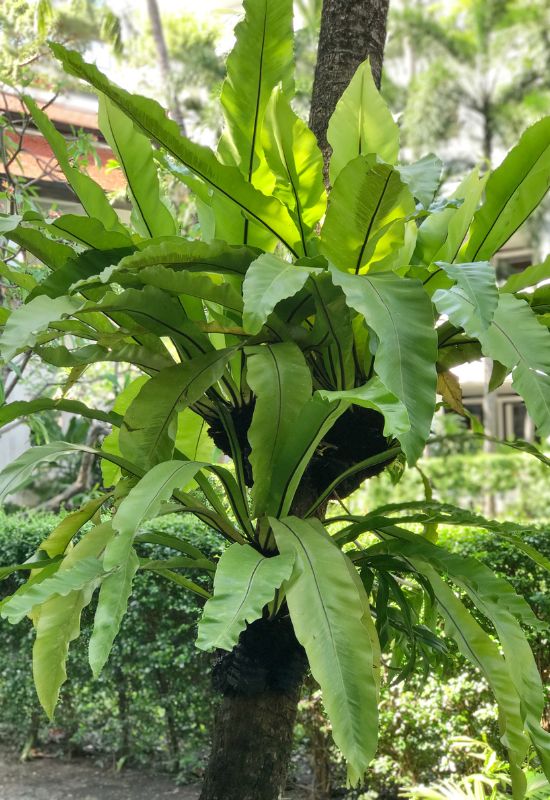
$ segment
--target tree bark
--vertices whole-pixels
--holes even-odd
[[[294,725],[299,694],[299,686],[291,695],[266,692],[256,696],[224,696],[216,715],[211,757],[200,800],[277,800],[284,788],[291,751]]]
[[[338,101],[360,64],[369,56],[375,82],[380,87],[389,0],[323,0],[320,33],[310,115],[310,126],[316,136],[326,164],[331,153],[326,137],[328,123]]]
[[[213,671],[214,685],[223,695],[215,717],[212,749],[200,800],[277,800],[285,786],[292,745],[294,726],[302,682],[306,666],[305,654],[295,637],[290,619],[286,617],[272,621],[261,619],[248,626],[233,651],[219,655]]]

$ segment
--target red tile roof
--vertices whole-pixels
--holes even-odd
[[[61,132],[66,135],[67,130],[82,128],[97,135],[96,152],[102,166],[98,167],[91,157],[87,167],[87,173],[108,192],[121,190],[127,185],[121,169],[108,171],[105,167],[108,161],[114,158],[112,150],[100,137],[96,113],[76,108],[57,100],[46,109],[47,115]],[[32,179],[39,179],[45,182],[66,183],[65,178],[46,139],[35,128],[29,127],[23,136],[22,149],[10,168],[11,175]],[[25,109],[17,96],[3,91],[1,96],[4,109],[13,115],[26,114]],[[0,175],[3,168],[0,164]]]

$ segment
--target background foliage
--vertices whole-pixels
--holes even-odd
[[[48,722],[37,701],[28,665],[32,646],[31,624],[0,627],[0,650],[5,654],[0,665],[0,741],[23,748],[33,740],[38,747],[54,746],[66,752],[85,752],[109,763],[126,763],[173,772],[185,781],[198,778],[203,767],[209,743],[210,726],[215,703],[208,676],[209,656],[196,649],[194,641],[202,604],[198,597],[169,583],[162,583],[146,572],[138,572],[135,592],[111,657],[98,681],[92,681],[87,661],[87,646],[95,606],[90,607],[84,621],[84,635],[71,651],[68,682],[53,725]],[[399,786],[430,782],[478,770],[479,764],[466,748],[453,746],[457,737],[485,738],[501,754],[494,702],[486,682],[460,656],[443,664],[438,675],[425,676],[418,670],[407,682],[384,688],[380,708],[380,746],[370,774],[369,788],[375,797],[396,798]],[[475,529],[440,528],[440,542],[449,549],[478,557],[500,574],[511,576],[512,585],[528,600],[547,629],[530,638],[548,693],[550,686],[550,596],[546,576],[527,557],[486,532]],[[537,463],[520,455],[455,454],[444,459],[430,458],[421,465],[437,486],[440,499],[449,502],[478,484],[480,473],[500,476],[500,489],[518,488],[522,516],[543,515],[545,499]],[[318,760],[330,769],[334,787],[345,784],[345,768],[330,738],[330,729],[315,689],[309,685],[302,700],[295,735],[293,778],[307,784]],[[0,564],[24,560],[60,519],[56,514],[31,513],[0,514]],[[409,474],[396,488],[384,477],[373,479],[351,501],[360,505],[386,502],[398,492],[405,497],[419,497],[420,484]],[[166,517],[155,526],[186,537],[211,555],[218,553],[216,540],[201,523]],[[550,557],[548,535],[542,530],[526,537],[540,552]],[[12,591],[18,578],[11,576],[0,584],[0,597]],[[149,546],[160,558],[163,548]],[[470,497],[475,508],[478,495]]]

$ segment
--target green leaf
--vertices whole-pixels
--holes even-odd
[[[91,500],[84,505],[79,509],[67,515],[61,521],[40,545],[39,549],[45,551],[52,558],[63,553],[73,538],[87,522],[89,522],[107,500],[112,496],[109,492]]]
[[[82,301],[69,297],[61,297],[54,299],[44,296],[40,296],[14,310],[6,324],[0,340],[0,352],[3,358],[7,362],[20,350],[35,344],[38,334],[46,329],[52,321],[59,320],[64,316],[72,314],[81,307]]]
[[[320,390],[318,394],[323,398],[330,401],[337,400],[345,400],[365,408],[370,408],[380,412],[385,417],[384,436],[393,436],[397,438],[411,429],[409,416],[405,407],[383,384],[379,378],[375,376],[362,386],[343,391],[332,391]]]
[[[121,418],[115,413],[90,408],[79,401],[62,399],[39,398],[31,401],[16,401],[0,406],[0,427],[4,426],[13,420],[23,418],[45,410],[56,410],[78,415],[85,418],[98,420],[116,425],[120,424]]]
[[[256,396],[256,402],[248,436],[251,447],[250,462],[252,466],[254,482],[252,493],[254,502],[254,516],[261,516],[269,500],[273,478],[274,466],[279,452],[289,438],[294,437],[297,418],[312,394],[311,374],[301,351],[293,341],[246,348],[247,364],[247,381]]]
[[[279,88],[274,91],[269,104],[263,130],[263,143],[267,162],[276,176],[274,192],[291,210],[299,228],[304,252],[308,252],[307,238],[325,214],[327,201],[323,178],[323,160],[315,136],[301,119],[295,114],[282,90]]]
[[[415,210],[414,200],[406,184],[402,182],[399,172],[388,165],[377,163],[373,156],[358,156],[340,172],[330,195],[328,210],[321,234],[321,251],[340,270],[357,273],[371,261],[381,240],[392,251],[404,244],[404,228],[400,230],[391,224],[403,220]],[[397,231],[397,237],[390,236]]]
[[[502,538],[527,555],[537,564],[545,570],[550,571],[550,560],[540,553],[521,537],[530,533],[536,532],[536,529],[527,527],[521,523],[503,522],[488,519],[468,509],[459,508],[447,503],[440,503],[433,501],[408,501],[401,503],[388,504],[375,509],[365,516],[364,525],[370,527],[363,527],[353,532],[351,525],[344,539],[339,533],[335,535],[335,539],[340,543],[351,541],[364,531],[396,524],[415,522],[426,524],[433,523],[474,527],[489,531]],[[381,515],[392,514],[409,511],[405,517],[384,517]]]
[[[500,289],[501,292],[506,292],[515,293],[525,288],[535,286],[543,281],[547,281],[550,277],[550,254],[542,263],[529,266],[519,273],[511,275]]]
[[[109,99],[100,94],[99,99],[99,126],[111,148],[125,175],[136,218],[136,226],[140,234],[150,237],[173,235],[177,233],[176,225],[169,210],[162,201],[160,184],[150,142],[134,125],[130,119]]]
[[[433,154],[429,154],[414,163],[405,165],[399,165],[397,168],[403,182],[406,183],[413,196],[427,209],[432,202],[440,183],[443,167],[443,163],[438,157]]]
[[[33,276],[25,272],[21,269],[15,270],[11,269],[4,263],[0,261],[0,275],[12,284],[27,291],[31,291],[35,287],[37,282]]]
[[[118,230],[107,230],[103,223],[99,220],[91,217],[68,214],[46,221],[41,215],[34,212],[27,212],[24,217],[25,221],[40,228],[48,234],[56,236],[73,241],[78,244],[96,250],[111,250],[132,247],[133,243],[129,232]]]
[[[215,563],[206,559],[202,551],[175,535],[167,533],[163,531],[155,531],[153,532],[147,531],[136,535],[135,542],[157,544],[166,547],[185,553],[193,559],[203,562],[208,562],[209,567],[215,569]]]
[[[59,269],[65,265],[69,259],[75,256],[75,251],[69,246],[53,240],[44,235],[39,231],[29,228],[20,226],[15,229],[5,234],[6,238],[17,243],[21,247],[30,253],[37,259],[53,270]]]
[[[186,270],[178,271],[161,266],[141,268],[137,273],[115,272],[112,277],[123,286],[140,284],[152,286],[174,295],[182,295],[196,298],[221,305],[222,307],[238,314],[242,313],[243,303],[241,296],[231,284],[224,281],[218,276],[211,277],[207,275]]]
[[[427,563],[415,558],[414,563],[415,568],[428,579],[445,622],[448,634],[454,638],[461,653],[476,667],[483,673],[493,692],[499,707],[499,721],[502,734],[502,742],[508,749],[514,787],[514,797],[522,798],[524,778],[520,768],[528,751],[529,741],[523,732],[523,723],[519,698],[505,661],[500,654],[497,645],[481,627],[451,589]]]
[[[316,393],[310,399],[302,408],[295,423],[295,433],[284,442],[275,457],[272,470],[273,476],[266,513],[284,515],[289,513],[297,488],[315,450],[325,434],[347,408],[349,403],[342,401],[329,403]]]
[[[466,177],[452,194],[451,198],[463,201],[459,208],[450,207],[432,214],[425,219],[418,230],[417,241],[414,256],[415,263],[419,262],[428,266],[436,260],[452,263],[456,259],[482,195],[488,176],[479,177],[479,170],[476,168]]]
[[[527,408],[542,436],[550,435],[550,332],[538,323],[537,318],[526,302],[510,294],[501,295],[491,324],[487,330],[481,330],[479,322],[473,313],[474,302],[459,289],[447,293],[440,290],[433,295],[434,302],[440,312],[446,314],[454,325],[463,328],[467,334],[478,339],[485,355],[498,361],[512,371],[513,385],[525,400]]]
[[[290,0],[274,3],[269,0],[247,1],[244,5],[245,16],[235,29],[235,44],[227,60],[227,77],[222,86],[221,101],[226,127],[218,145],[218,154],[223,163],[238,167],[245,179],[266,195],[271,195],[275,181],[267,166],[262,150],[261,135],[267,105],[272,89],[281,82],[286,93],[292,90],[293,49],[292,4]],[[212,203],[215,219],[216,237],[235,243],[241,242],[255,244],[265,250],[272,249],[275,243],[272,237],[242,216],[239,209],[225,199],[214,197]]]
[[[378,273],[373,275],[351,276],[333,269],[332,273],[334,282],[341,286],[347,298],[348,305],[364,316],[368,326],[377,335],[378,343],[374,358],[374,367],[382,382],[404,405],[408,414],[411,426],[410,432],[400,434],[400,440],[409,464],[414,464],[420,455],[428,437],[435,407],[437,375],[435,365],[437,354],[437,336],[433,326],[433,319],[430,302],[420,282],[413,279],[403,279],[392,273]]]
[[[22,571],[37,570],[42,571],[47,567],[59,565],[60,561],[60,557],[56,557],[52,559],[43,558],[33,561],[27,561],[20,564],[0,566],[0,580],[4,580],[8,576],[17,571]],[[9,598],[6,598],[0,602],[0,609],[2,608]]]
[[[29,479],[37,463],[56,461],[61,456],[74,451],[73,445],[63,442],[54,442],[46,445],[30,448],[0,471],[0,502],[19,488]]]
[[[169,237],[143,245],[132,255],[125,257],[119,262],[117,270],[112,276],[117,276],[119,270],[141,270],[147,267],[163,266],[187,272],[194,272],[219,273],[238,276],[244,276],[250,264],[258,255],[258,251],[249,247],[239,246],[232,246],[220,241],[207,242],[186,240],[180,237]]]
[[[56,129],[45,113],[40,110],[32,98],[27,95],[23,99],[29,110],[34,122],[50,146],[68,182],[74,191],[88,216],[93,217],[100,220],[108,230],[117,230],[124,233],[124,228],[121,224],[115,211],[108,201],[105,191],[91,178],[71,165],[66,142],[64,138]]]
[[[156,516],[162,503],[170,498],[174,490],[188,483],[203,465],[198,462],[168,461],[156,465],[146,473],[130,491],[120,505],[112,521],[112,526],[119,533],[107,546],[104,558],[104,566],[106,571],[125,564],[131,552],[131,547],[135,532],[146,521]]]
[[[347,556],[340,551],[317,520],[309,521],[288,517],[281,520],[269,519],[281,554],[290,554],[295,557],[294,575],[287,588],[287,601],[296,636],[305,649],[313,676],[321,687],[325,707],[332,725],[334,739],[347,761],[349,782],[355,787],[362,781],[376,750],[378,705],[376,662],[371,635],[363,621],[366,605],[346,563]]]
[[[517,365],[512,372],[513,379],[512,384],[514,390],[524,398],[529,414],[533,420],[541,437],[548,437],[550,433],[550,375],[543,373],[536,369],[529,367],[526,362],[522,360]],[[550,346],[549,341],[546,347]]]
[[[211,386],[220,379],[234,350],[230,348],[221,350],[215,350],[196,357],[187,362],[166,368],[147,381],[126,411],[119,434],[119,447],[123,455],[148,467],[156,463],[167,460],[172,457],[177,426],[177,414],[200,399]]]
[[[0,234],[4,235],[9,232],[15,230],[19,225],[22,219],[22,215],[14,214],[10,215],[0,214]]]
[[[337,104],[328,126],[327,139],[332,148],[329,177],[332,185],[348,163],[360,155],[376,154],[385,162],[392,164],[396,163],[399,152],[399,128],[375,85],[369,60],[361,64]]]
[[[61,267],[50,275],[37,286],[30,296],[33,300],[36,296],[47,295],[53,298],[59,297],[75,290],[82,281],[89,280],[91,276],[96,276],[104,270],[109,268],[111,264],[115,264],[122,258],[132,252],[131,246],[112,250],[96,250],[88,249],[70,259]]]
[[[517,712],[508,715],[508,724],[504,729],[503,741],[509,745],[513,734],[518,744],[510,749],[516,749],[516,767],[521,767],[521,739],[524,725],[532,738],[545,764],[546,770],[550,772],[550,735],[541,729],[540,720],[544,705],[544,695],[539,673],[526,637],[516,619],[538,626],[539,622],[524,599],[515,593],[512,587],[504,579],[497,576],[489,569],[475,560],[448,553],[411,533],[393,527],[386,532],[400,540],[391,551],[407,557],[416,565],[418,555],[437,569],[446,571],[456,585],[465,591],[477,607],[494,625],[503,651],[504,663],[520,703],[521,729],[515,716]],[[501,709],[507,714],[502,688],[493,683],[486,672]],[[511,697],[507,696],[506,701],[509,709]],[[517,729],[511,734],[512,725]],[[493,673],[493,681],[498,676]],[[502,682],[502,673],[498,678]]]
[[[78,452],[87,452],[101,456],[101,451],[87,446],[60,441],[30,448],[0,471],[0,503],[7,496],[11,494],[27,482],[37,463],[57,461],[60,456],[67,455]],[[127,470],[133,475],[141,475],[140,468],[114,454],[108,454],[107,457],[120,466]]]
[[[55,596],[45,602],[35,613],[36,636],[33,651],[33,674],[38,697],[47,715],[51,720],[59,695],[60,688],[66,679],[66,663],[70,642],[79,637],[80,629],[80,618],[82,610],[90,602],[95,584],[93,582],[82,589],[71,592],[65,596]],[[60,566],[58,571],[71,570],[80,560],[98,557],[113,534],[112,526],[108,523],[95,527],[83,537],[65,558]]]
[[[60,688],[67,678],[66,663],[70,642],[78,638],[80,631],[80,618],[82,611],[90,602],[92,591],[88,589],[72,592],[66,596],[54,596],[41,607],[36,627],[36,636],[33,652],[33,668],[34,680],[39,700],[49,718],[52,719],[59,697]]]
[[[178,414],[175,444],[176,449],[184,453],[189,460],[209,462],[214,460],[215,446],[213,441],[207,432],[208,424],[204,419],[187,407],[184,411]]]
[[[247,182],[237,168],[222,165],[208,148],[191,142],[180,134],[177,124],[167,117],[166,113],[156,101],[129,93],[113,84],[93,64],[86,64],[79,53],[67,50],[59,44],[51,44],[52,52],[62,63],[66,72],[87,82],[113,102],[150,138],[155,141],[172,156],[197,175],[204,183],[229,200],[251,220],[258,223],[275,236],[293,252],[299,247],[299,233],[286,208],[275,198],[264,195]]]
[[[304,285],[311,273],[311,269],[288,262],[273,254],[264,253],[251,263],[247,271],[243,285],[243,299],[244,303],[243,324],[246,330],[253,334],[259,333],[261,329],[278,302],[296,294]]]
[[[346,303],[346,298],[341,288],[333,283],[330,273],[324,272],[310,280],[311,292],[314,298],[316,311],[314,325],[310,335],[321,355],[326,373],[336,389],[344,389],[353,385],[358,378],[354,357],[354,335],[350,310]]]
[[[251,623],[261,617],[264,606],[273,599],[276,590],[291,576],[295,556],[290,552],[267,558],[247,544],[242,545],[235,543],[225,550],[218,563],[214,580],[214,594],[205,606],[198,628],[197,647],[204,650],[219,648],[229,651],[237,644],[240,634],[245,628],[247,623]]]
[[[526,130],[519,142],[508,154],[502,163],[489,177],[486,188],[485,201],[474,217],[469,238],[463,253],[464,259],[470,261],[489,259],[499,250],[539,204],[548,190],[550,183],[550,117],[545,117]]]
[[[170,569],[164,569],[159,567],[152,570],[156,573],[178,585],[196,594],[202,598],[208,600],[211,596],[209,592],[201,586]]]
[[[113,412],[122,415],[126,412],[129,406],[149,378],[148,376],[140,376],[129,383],[117,397],[113,406]],[[117,482],[121,475],[120,468],[112,462],[106,459],[102,459],[100,464],[103,480],[103,484],[107,487],[113,486]],[[101,446],[101,451],[110,454],[121,456],[119,445],[119,432],[118,427],[112,429],[110,433],[104,439]]]
[[[28,590],[17,594],[3,604],[0,615],[13,623],[19,622],[23,617],[30,613],[35,606],[40,605],[54,595],[66,596],[72,591],[82,589],[103,574],[103,565],[96,558],[88,558],[77,561],[71,569],[59,570],[50,578],[30,586]]]
[[[235,27],[235,44],[226,62],[227,76],[223,84],[220,98],[227,128],[224,138],[231,154],[231,160],[250,181],[262,158],[261,133],[265,111],[273,89],[277,84],[282,83],[286,92],[292,85],[293,55],[292,4],[289,0],[274,3],[269,0],[244,0],[245,18]]]
[[[131,593],[133,579],[139,566],[139,559],[132,548],[128,558],[117,571],[105,577],[101,585],[91,638],[89,644],[89,661],[94,677],[98,677],[107,659],[121,624],[122,619],[127,610],[128,602]]]
[[[443,270],[446,275],[454,281],[473,305],[473,313],[479,325],[481,330],[486,330],[492,321],[498,302],[498,290],[496,284],[494,267],[488,262],[461,263],[457,265],[448,264],[444,262],[436,262],[437,267]]]

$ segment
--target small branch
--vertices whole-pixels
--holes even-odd
[[[6,386],[5,391],[5,399],[7,399],[13,391],[15,387],[21,378],[22,374],[28,363],[32,355],[32,351],[28,351],[23,358],[20,366],[19,364],[19,373],[14,374],[12,381]]]

